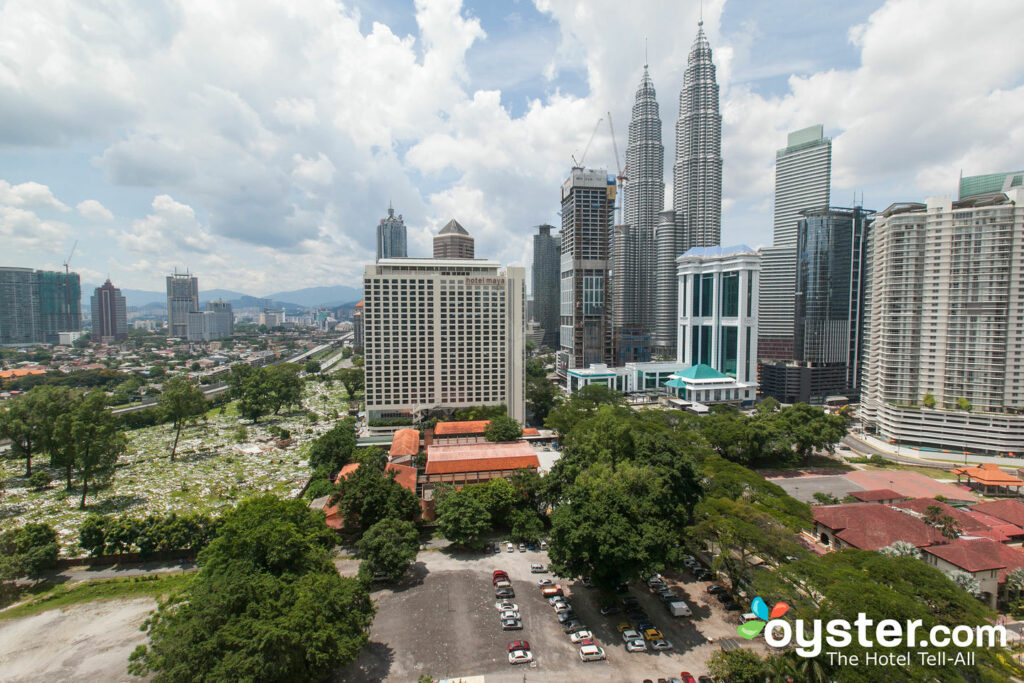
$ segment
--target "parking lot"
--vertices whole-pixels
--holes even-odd
[[[616,626],[624,614],[600,615],[596,591],[577,582],[559,581],[572,607],[608,655],[608,661],[581,662],[577,648],[563,632],[553,609],[541,595],[536,581],[551,574],[530,574],[530,563],[548,564],[545,552],[487,554],[434,550],[422,552],[401,583],[373,591],[378,610],[371,629],[371,641],[356,661],[338,673],[337,681],[415,681],[420,674],[430,674],[436,679],[458,676],[485,675],[488,682],[592,680],[601,681],[638,681],[678,675],[683,669],[696,676],[707,673],[705,661],[718,647],[721,638],[736,638],[737,613],[726,613],[705,589],[708,584],[667,572],[665,578],[693,610],[693,618],[672,618],[656,596],[639,583],[629,590],[674,647],[672,652],[627,653]],[[501,631],[491,578],[497,568],[509,572],[524,627],[519,631]],[[514,640],[529,640],[535,661],[531,664],[512,666],[507,663],[507,644]],[[354,575],[358,563],[349,559],[337,563],[342,574]],[[762,647],[759,640],[743,645]]]

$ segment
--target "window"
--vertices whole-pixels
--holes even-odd
[[[721,283],[721,315],[724,317],[737,317],[739,314],[739,272],[733,271],[723,273]]]
[[[710,317],[714,315],[713,307],[714,287],[714,274],[709,273],[701,276],[700,281],[700,310],[699,315]]]

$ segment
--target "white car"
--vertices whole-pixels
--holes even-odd
[[[537,581],[537,585],[541,587],[554,586],[554,581],[549,578],[545,578]]]
[[[506,547],[507,553],[511,553],[515,551],[515,548],[512,543],[507,543]]]
[[[518,611],[509,610],[505,610],[500,613],[500,618],[503,620],[508,619],[512,619],[519,620],[521,617]]]
[[[545,541],[541,541],[540,544],[540,549],[543,550],[547,550],[548,546],[547,542]]]
[[[527,650],[516,650],[509,652],[508,657],[509,664],[513,665],[520,664],[526,664],[533,661],[533,657],[531,652]]]
[[[627,642],[635,640],[642,639],[641,634],[637,631],[633,629],[628,629],[621,632],[623,640]]]
[[[560,602],[565,602],[565,597],[562,595],[554,595],[548,599],[549,605],[554,605]]]
[[[582,630],[570,634],[570,638],[573,643],[577,643],[585,639],[591,639],[594,637],[591,631],[586,630]]]
[[[518,611],[518,604],[508,601],[503,601],[496,605],[497,609],[501,611]]]
[[[597,661],[606,659],[605,652],[600,647],[593,645],[585,645],[579,649],[579,656],[582,661]]]
[[[650,642],[649,644],[652,649],[662,651],[672,650],[673,646],[670,642],[662,638]]]
[[[543,564],[536,563],[532,563],[530,569],[532,573],[547,573],[548,570],[546,568]]]
[[[645,641],[642,639],[634,639],[626,642],[625,647],[628,652],[646,652],[647,648]]]
[[[554,605],[555,613],[560,614],[567,612],[572,611],[572,606],[565,602],[561,602]]]

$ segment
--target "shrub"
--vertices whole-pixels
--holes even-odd
[[[50,485],[52,478],[49,472],[37,470],[29,477],[29,483],[32,488],[39,490],[46,488]]]

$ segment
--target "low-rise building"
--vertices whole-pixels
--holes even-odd
[[[421,494],[424,500],[432,500],[435,487],[441,483],[456,486],[485,482],[497,478],[509,478],[516,472],[524,469],[536,472],[540,466],[538,456],[530,444],[524,441],[491,443],[434,444],[427,446],[427,460],[424,473],[419,479]]]

